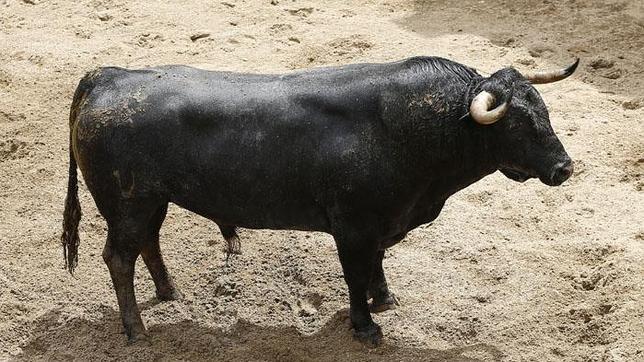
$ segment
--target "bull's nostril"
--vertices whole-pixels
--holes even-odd
[[[572,175],[574,171],[574,167],[572,162],[570,162],[565,166],[564,167],[566,178],[568,178]]]
[[[569,160],[561,163],[556,166],[552,176],[552,181],[557,184],[560,184],[567,180],[572,174],[574,169],[573,163]]]

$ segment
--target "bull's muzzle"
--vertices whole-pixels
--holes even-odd
[[[559,163],[554,166],[551,173],[548,181],[543,180],[547,185],[554,186],[558,186],[568,179],[573,174],[574,168],[573,163],[571,159],[567,159],[567,160]]]

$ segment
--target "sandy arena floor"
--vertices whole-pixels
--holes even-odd
[[[0,360],[288,360],[585,361],[644,361],[644,4],[641,0],[489,1],[376,1],[246,0],[208,1],[0,0]],[[391,287],[403,304],[396,310],[375,316],[385,332],[384,346],[370,351],[351,339],[347,318],[348,296],[332,238],[326,234],[242,230],[243,254],[225,265],[222,239],[213,223],[173,206],[162,230],[162,246],[171,272],[186,298],[179,302],[157,303],[147,270],[139,263],[135,282],[145,321],[151,334],[151,345],[126,345],[109,276],[101,255],[107,229],[85,187],[81,184],[82,223],[79,267],[74,278],[64,270],[59,237],[67,176],[68,110],[76,83],[85,72],[103,64],[131,67],[177,63],[234,71],[280,72],[323,65],[395,60],[414,55],[440,55],[489,72],[510,64],[522,70],[563,66],[577,56],[583,60],[578,73],[569,80],[538,87],[551,111],[552,124],[576,163],[576,174],[560,188],[550,188],[535,180],[519,185],[496,173],[450,199],[440,217],[431,225],[420,227],[387,253],[385,268]]]

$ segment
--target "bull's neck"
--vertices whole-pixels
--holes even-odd
[[[413,159],[417,164],[420,177],[424,178],[438,196],[447,197],[497,170],[497,164],[490,129],[477,124],[469,117],[463,117],[468,111],[467,94],[469,90],[464,86],[462,90],[440,94],[440,102],[436,101],[439,97],[435,96],[430,107],[424,106],[414,108],[411,104],[410,114],[412,121],[407,138],[414,154]],[[430,94],[424,96],[425,99],[432,98]]]
[[[468,123],[473,121],[469,118],[460,120],[448,118],[444,120],[441,128],[445,130],[442,137],[445,145],[438,154],[430,158],[427,164],[430,169],[442,171],[438,174],[430,175],[430,183],[434,184],[436,192],[448,196],[464,188],[486,176],[496,171],[497,168],[489,133],[477,125]]]

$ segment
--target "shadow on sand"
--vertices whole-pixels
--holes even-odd
[[[472,34],[488,39],[497,46],[508,48],[526,48],[530,56],[514,66],[527,67],[535,63],[534,59],[543,58],[554,65],[567,65],[576,57],[582,58],[582,65],[577,72],[577,77],[607,93],[625,93],[636,97],[641,96],[642,77],[622,75],[633,75],[641,72],[641,53],[644,31],[642,12],[635,5],[636,1],[609,2],[603,1],[543,1],[537,2],[529,0],[496,1],[465,0],[457,4],[446,0],[414,0],[411,14],[397,21],[404,28],[430,38],[448,34]],[[593,58],[613,61],[615,65],[605,68],[595,68],[590,64]],[[499,68],[489,68],[482,71],[492,72]],[[593,19],[591,28],[585,19]],[[610,32],[596,30],[615,28]],[[483,56],[472,52],[471,57]],[[482,55],[489,58],[492,54]],[[612,24],[621,24],[617,28]]]
[[[375,349],[369,349],[352,340],[347,320],[347,310],[338,311],[322,328],[312,335],[302,335],[294,326],[260,326],[239,320],[229,331],[203,325],[191,320],[167,324],[159,323],[149,328],[150,340],[130,345],[126,344],[117,311],[105,305],[96,313],[99,317],[90,319],[79,317],[68,319],[58,311],[51,311],[37,320],[31,337],[24,346],[22,354],[16,357],[17,360],[96,361],[116,360],[121,361],[147,360],[174,361],[178,360],[195,361],[215,360],[266,361],[278,360],[283,361],[319,360],[324,361],[350,360],[422,361],[480,361],[501,360],[502,354],[497,348],[483,344],[478,344],[444,350],[403,347],[391,344],[386,338],[382,346]],[[142,309],[148,308],[154,301],[141,304]]]

